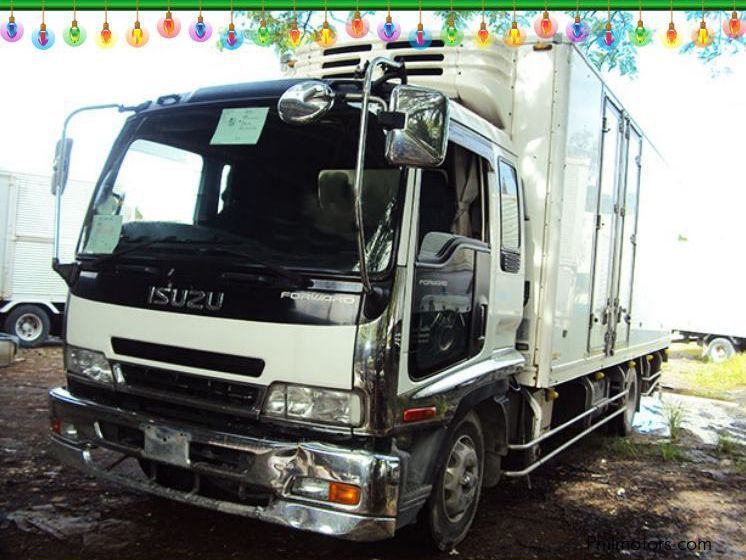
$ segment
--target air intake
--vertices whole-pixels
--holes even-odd
[[[312,44],[299,49],[293,67],[286,70],[288,77],[309,77],[327,79],[344,79],[353,77],[357,66],[375,57],[388,57],[405,63],[410,83],[438,89],[498,127],[509,130],[513,103],[512,88],[514,75],[515,53],[500,43],[485,49],[474,46],[472,37],[465,37],[462,45],[457,47],[446,47],[437,37],[426,50],[413,49],[407,41],[383,43],[377,39],[362,41],[355,39],[345,39],[332,48],[322,49]]]

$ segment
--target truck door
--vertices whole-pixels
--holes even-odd
[[[628,346],[632,312],[631,308],[635,260],[639,191],[642,150],[642,136],[627,119],[625,139],[627,144],[625,152],[626,166],[625,180],[620,191],[621,208],[620,213],[621,220],[619,270],[615,302],[615,320],[611,326],[615,330],[612,335],[612,348],[624,347]]]
[[[612,311],[614,259],[616,243],[616,217],[621,166],[620,162],[623,145],[623,137],[624,125],[621,112],[608,97],[604,104],[602,154],[596,224],[595,245],[595,254],[593,272],[592,299],[588,348],[592,354],[602,351],[608,354],[611,350],[610,324],[613,320]]]
[[[485,345],[492,263],[488,223],[488,160],[461,146],[451,142],[446,160],[442,168],[422,170],[417,217],[414,279],[407,368],[412,379],[422,379],[479,355]]]

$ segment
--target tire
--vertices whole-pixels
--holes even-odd
[[[720,363],[732,357],[736,354],[736,349],[733,343],[728,338],[718,337],[711,340],[710,341],[705,351],[705,355],[709,361],[716,363]]]
[[[482,486],[484,467],[484,440],[480,421],[474,412],[469,412],[451,432],[437,471],[434,485],[426,507],[426,521],[430,536],[435,547],[441,551],[450,551],[465,538],[475,517]]]
[[[18,337],[21,347],[37,347],[46,341],[50,331],[50,321],[49,317],[44,309],[36,305],[25,304],[14,307],[7,316],[4,325],[4,330],[8,333]]]
[[[629,368],[627,372],[627,379],[625,385],[625,389],[629,389],[629,393],[626,399],[624,399],[623,405],[625,412],[616,417],[612,422],[613,433],[621,437],[625,437],[631,434],[633,430],[634,418],[637,410],[641,395],[641,391],[640,380],[634,368]]]

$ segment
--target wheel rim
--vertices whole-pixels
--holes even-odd
[[[32,341],[38,338],[41,334],[43,330],[43,325],[41,319],[35,315],[30,313],[26,313],[18,317],[15,324],[15,334],[21,339],[25,341]]]
[[[479,461],[474,441],[467,435],[463,435],[454,443],[447,461],[443,484],[443,499],[445,512],[450,521],[457,522],[462,518],[476,497],[479,486]]]
[[[711,355],[711,359],[715,362],[721,362],[727,359],[729,355],[728,350],[724,344],[715,344],[712,348],[710,353]]]

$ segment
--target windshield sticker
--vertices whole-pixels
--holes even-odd
[[[265,124],[269,107],[259,108],[239,108],[223,109],[217,127],[209,144],[213,145],[256,145],[258,141]]]
[[[85,249],[85,253],[102,254],[109,254],[113,252],[119,241],[122,229],[122,215],[102,215],[93,215],[93,217],[90,234]]]

